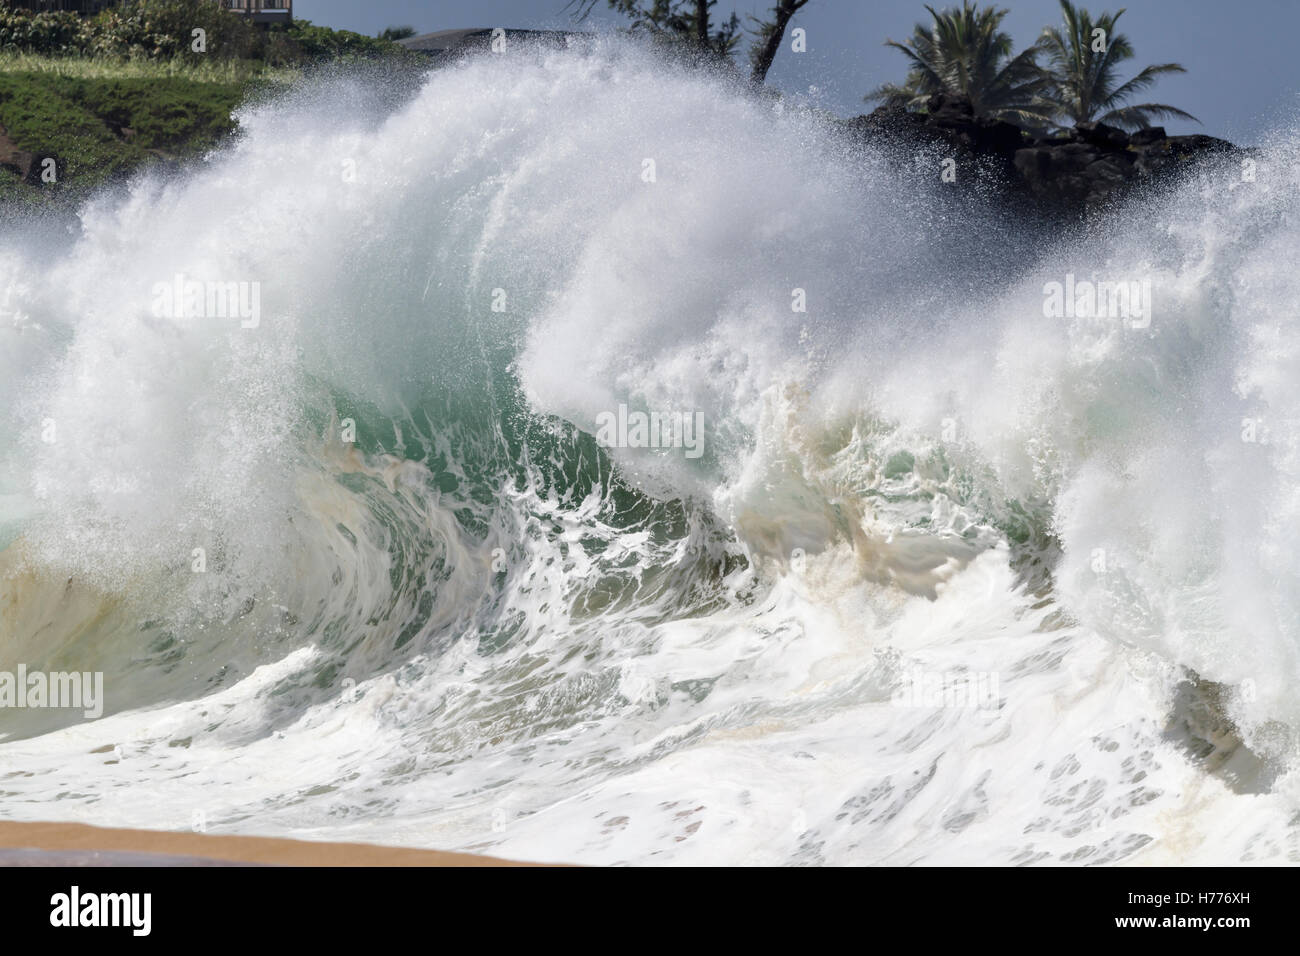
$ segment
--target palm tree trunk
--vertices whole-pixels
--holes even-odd
[[[707,49],[709,45],[709,15],[708,11],[710,0],[696,0],[695,4],[696,10],[695,20],[696,40],[701,49]]]
[[[780,0],[774,10],[775,20],[763,46],[754,63],[751,75],[751,83],[755,86],[762,85],[779,49],[789,22],[794,14],[807,0],[801,3],[796,0]]]

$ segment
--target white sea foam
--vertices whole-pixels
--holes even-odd
[[[81,236],[64,246],[11,230],[0,245],[0,280],[24,318],[0,321],[0,395],[14,439],[0,456],[1,664],[105,671],[106,718],[0,713],[0,764],[8,816],[379,841],[585,863],[1278,862],[1300,858],[1295,828],[1300,552],[1294,539],[1300,490],[1294,193],[1268,173],[1289,166],[1296,147],[1279,137],[1254,184],[1189,183],[1070,240],[1011,229],[976,210],[928,218],[945,200],[809,112],[772,106],[618,47],[588,55],[519,53],[449,66],[385,115],[361,80],[318,83],[243,116],[239,141],[176,180],[144,180],[84,211]],[[1043,314],[1043,288],[1068,276],[1150,284],[1150,327]],[[260,284],[260,322],[151,311],[151,289],[175,277]],[[619,407],[702,416],[701,456],[670,444],[600,448],[590,435]],[[899,687],[917,673],[939,682],[995,674],[995,706],[900,706]],[[356,446],[341,438],[343,418],[359,424]]]

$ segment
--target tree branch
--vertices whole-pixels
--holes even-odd
[[[759,43],[752,55],[751,83],[755,86],[762,86],[779,49],[789,22],[795,13],[809,2],[809,0],[780,0],[773,9],[773,20],[762,24],[757,32]]]

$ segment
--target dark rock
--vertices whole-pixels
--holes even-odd
[[[1010,123],[975,116],[969,98],[937,94],[929,99],[929,125],[948,135],[951,140],[975,151],[998,154],[1010,159],[1016,150],[1024,144],[1024,135],[1020,128]]]
[[[927,133],[926,116],[896,105],[883,105],[866,114],[845,121],[846,127],[869,138],[882,139],[908,138],[914,136],[923,136]]]
[[[969,99],[940,93],[927,101],[927,113],[911,112],[900,106],[883,106],[869,114],[846,122],[845,126],[868,141],[912,148],[952,148],[959,163],[994,181],[1006,198],[1018,193],[1033,208],[1051,217],[1078,217],[1113,202],[1135,187],[1151,182],[1208,157],[1245,154],[1230,142],[1204,135],[1168,136],[1162,127],[1150,127],[1131,134],[1100,122],[1083,123],[1050,136],[1034,135],[1013,124],[974,115]]]
[[[848,126],[864,134],[894,140],[927,142],[937,145],[949,144],[975,153],[1000,156],[1009,162],[1015,151],[1026,143],[1023,131],[1013,124],[975,116],[969,98],[944,94],[937,94],[929,99],[926,113],[911,112],[900,106],[881,106],[868,115],[847,121]]]
[[[1084,122],[1076,125],[1074,129],[1079,141],[1111,149],[1123,149],[1129,145],[1129,136],[1124,131],[1100,122]]]
[[[1139,173],[1146,176],[1153,176],[1176,170],[1206,157],[1230,155],[1243,152],[1227,141],[1200,134],[1183,136],[1169,136],[1146,143],[1139,148],[1135,165]]]
[[[1137,131],[1130,135],[1129,140],[1130,144],[1134,146],[1144,146],[1166,138],[1166,132],[1164,128],[1158,126],[1156,127],[1147,127]]]
[[[1175,155],[1182,157],[1189,157],[1207,154],[1217,154],[1226,155],[1236,153],[1240,151],[1235,145],[1225,140],[1202,134],[1193,134],[1189,135],[1166,137],[1165,142],[1169,144],[1170,151]]]

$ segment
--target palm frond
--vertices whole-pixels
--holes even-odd
[[[1137,104],[1114,109],[1100,116],[1099,121],[1115,126],[1132,129],[1138,129],[1153,125],[1151,120],[1173,117],[1200,123],[1199,119],[1180,109],[1162,104]]]
[[[1037,44],[1013,56],[1013,39],[1000,28],[1008,10],[992,7],[982,8],[968,0],[964,0],[961,8],[941,12],[927,5],[933,23],[916,25],[910,40],[901,43],[891,40],[885,44],[901,51],[909,60],[909,71],[902,86],[886,85],[868,95],[868,99],[888,99],[893,102],[923,102],[931,95],[940,92],[967,96],[977,115],[1041,123],[1043,96],[1051,83],[1036,61],[1041,51]]]
[[[1076,124],[1096,120],[1132,128],[1145,125],[1152,116],[1192,117],[1183,111],[1158,104],[1129,105],[1128,101],[1137,94],[1151,87],[1161,75],[1186,72],[1180,64],[1170,63],[1148,66],[1126,82],[1119,81],[1119,67],[1135,55],[1131,42],[1116,30],[1116,25],[1125,10],[1096,16],[1066,0],[1059,0],[1062,14],[1062,26],[1045,28],[1038,42],[1049,65],[1052,81],[1049,97],[1054,104],[1059,121]],[[1094,33],[1102,30],[1105,39],[1102,49],[1094,49]]]

